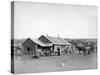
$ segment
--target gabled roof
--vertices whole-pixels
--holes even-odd
[[[71,44],[62,38],[58,37],[47,36],[43,36],[45,37],[54,44],[59,45],[71,45]]]
[[[49,47],[53,45],[53,44],[58,45],[72,45],[70,43],[62,38],[58,37],[60,38],[56,37],[47,36],[41,35],[47,38],[48,40],[52,42],[53,43],[44,43],[40,40],[35,38],[30,39],[32,38],[29,38],[21,40],[14,40],[14,45],[16,46],[20,46],[21,45],[28,39],[32,40],[34,42],[39,45],[43,47]]]
[[[41,41],[38,39],[32,39],[32,41],[39,45],[43,47],[49,47],[53,45],[54,44],[50,43],[46,44]]]
[[[34,38],[30,39],[32,38],[27,38],[27,39],[15,40],[14,39],[14,44],[13,42],[12,46],[20,46],[28,39],[32,40],[34,42],[39,45],[43,47],[49,47],[53,45],[54,44],[50,43],[46,44],[42,42],[38,39]]]

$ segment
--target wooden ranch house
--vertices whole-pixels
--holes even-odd
[[[67,41],[62,38],[58,37],[52,37],[47,35],[47,36],[42,35],[42,37],[41,35],[38,39],[44,43],[47,44],[52,44],[51,49],[55,51],[53,52],[57,52],[58,55],[61,55],[65,49],[70,47],[71,45],[71,44],[67,42]]]
[[[45,36],[43,35],[41,36],[37,39],[31,39],[29,38],[25,40],[22,44],[23,50],[24,53],[27,54],[38,55],[40,51],[41,55],[43,53],[50,54],[51,50],[52,51],[57,53],[57,55],[61,55],[66,48],[71,46],[72,45],[62,38],[58,37]]]

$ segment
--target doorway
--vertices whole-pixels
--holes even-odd
[[[59,57],[60,55],[60,47],[57,47],[58,55]]]
[[[27,47],[27,51],[30,52],[31,50],[31,48],[29,47]]]
[[[27,47],[27,54],[30,55],[33,53],[32,50],[32,48],[31,47]]]

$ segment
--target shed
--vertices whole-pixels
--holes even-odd
[[[34,41],[29,38],[27,38],[22,44],[23,49],[23,53],[26,54],[32,55],[36,55],[36,49],[37,45]]]

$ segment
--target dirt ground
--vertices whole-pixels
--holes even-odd
[[[97,67],[97,55],[95,54],[92,54],[88,55],[70,55],[56,56],[40,57],[37,59],[35,59],[31,57],[26,55],[19,57],[15,58],[14,63],[14,70],[16,74],[27,73],[33,73],[44,72],[48,72],[63,71],[77,70],[92,69],[96,69]]]

